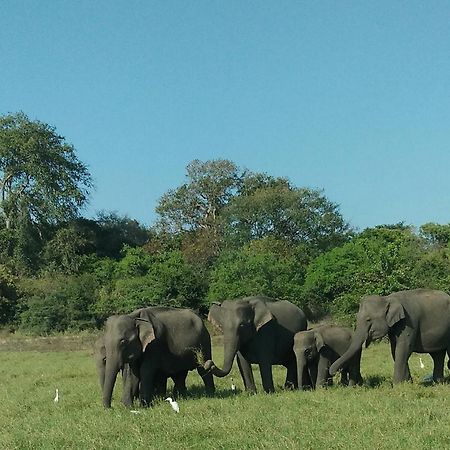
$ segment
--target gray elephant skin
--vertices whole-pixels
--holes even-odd
[[[134,400],[139,398],[139,378],[134,375],[129,364],[125,363],[121,369],[122,375],[122,403],[126,406],[131,406]],[[101,391],[103,393],[106,365],[106,349],[104,339],[104,335],[101,335],[96,341],[94,345],[94,357],[98,373]],[[166,396],[168,376],[159,371],[155,373],[154,387],[152,396],[162,397]],[[174,391],[172,395],[176,396],[177,394],[186,390],[186,386],[185,382],[188,370],[173,374],[170,378],[174,381]]]
[[[209,310],[208,320],[224,332],[224,360],[222,370],[216,366],[213,361],[207,361],[204,367],[218,377],[223,377],[229,374],[236,354],[239,368],[246,390],[256,392],[251,364],[259,364],[263,387],[266,392],[273,392],[274,388],[272,372],[272,364],[282,365],[287,368],[286,386],[297,387],[297,379],[295,357],[293,350],[293,340],[294,334],[307,328],[307,322],[306,317],[302,310],[288,301],[277,300],[262,296],[256,296],[235,300],[227,300],[220,304],[213,304]]]
[[[423,353],[429,353],[434,361],[433,379],[440,382],[443,378],[445,352],[450,350],[450,296],[441,291],[426,289],[416,289],[396,292],[387,296],[372,295],[362,299],[357,317],[357,326],[349,349],[329,368],[332,375],[343,366],[355,353],[361,349],[365,340],[367,347],[372,340],[376,340],[388,335],[394,364],[393,382],[397,383],[410,380],[411,376],[409,371],[408,360],[412,352]]]
[[[310,330],[297,332],[294,337],[294,352],[296,356],[299,389],[303,389],[307,384],[307,380],[303,379],[306,373],[311,383],[311,388],[322,387],[332,383],[332,379],[329,374],[329,366],[346,352],[350,345],[353,334],[351,329],[333,325],[322,325]],[[356,352],[354,356],[350,358],[342,370],[341,383],[350,386],[363,383],[360,371],[361,350]]]
[[[197,369],[209,394],[214,392],[214,383],[212,374],[208,374],[200,363],[211,358],[211,341],[209,333],[200,317],[190,310],[164,307],[150,307],[141,309],[127,315],[118,315],[109,317],[106,322],[104,336],[104,369],[100,363],[100,357],[96,357],[96,361],[103,394],[103,405],[110,408],[112,395],[118,372],[125,370],[124,382],[125,386],[122,401],[126,404],[131,404],[134,396],[138,393],[142,406],[149,406],[156,391],[162,390],[168,377],[173,377],[177,391],[185,392],[185,379],[189,370]]]

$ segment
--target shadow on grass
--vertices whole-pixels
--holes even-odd
[[[387,377],[376,375],[372,375],[365,378],[362,386],[368,388],[377,388],[383,385],[387,384],[391,385],[390,381],[385,378]]]
[[[439,383],[435,382],[432,377],[432,374],[429,374],[422,378],[418,383],[421,386],[427,387],[432,386],[439,384],[450,384],[450,376],[444,377],[444,379]]]

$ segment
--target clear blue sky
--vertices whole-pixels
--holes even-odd
[[[288,1],[200,0],[184,1],[1,0],[0,5],[0,114],[19,111],[52,125],[74,145],[80,159],[88,165],[97,186],[85,215],[90,216],[101,210],[116,211],[151,225],[157,200],[166,191],[183,183],[187,163],[194,159],[227,158],[248,169],[288,177],[295,185],[322,188],[330,199],[340,204],[343,216],[358,228],[401,221],[418,226],[429,221],[450,223],[450,1]]]

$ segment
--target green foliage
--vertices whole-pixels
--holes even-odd
[[[188,230],[195,230],[199,228],[208,228],[217,226],[217,221],[221,210],[229,201],[235,193],[239,186],[242,173],[234,163],[228,160],[219,159],[205,162],[195,160],[187,165],[187,182],[174,190],[170,190],[162,196],[156,209],[160,217],[159,226],[163,229],[175,233]]]
[[[19,297],[17,282],[17,278],[12,273],[6,266],[0,264],[0,324],[2,325],[10,323],[15,319],[16,310],[18,297]]]
[[[245,296],[261,294],[273,297],[287,299],[299,304],[301,288],[305,273],[305,263],[303,249],[299,248],[289,249],[283,241],[268,238],[259,241],[255,241],[238,250],[232,250],[222,254],[212,272],[208,295],[209,301],[216,301]]]
[[[303,188],[292,187],[289,182],[283,179],[267,179],[260,180],[257,184],[253,183],[251,188],[247,187],[241,195],[235,197],[226,208],[224,214],[224,222],[228,240],[235,245],[241,245],[256,239],[267,237],[282,239],[295,244],[302,244],[312,253],[317,254],[346,242],[350,236],[350,228],[339,213],[337,205],[328,200],[320,191]]]
[[[443,225],[434,223],[426,223],[420,227],[420,232],[423,237],[432,245],[439,246],[447,246],[450,242],[450,224]]]
[[[181,252],[177,250],[163,253],[159,255],[151,256],[141,249],[132,249],[128,248],[124,257],[117,265],[114,282],[102,288],[96,308],[96,312],[104,316],[116,313],[126,313],[138,308],[150,305],[161,305],[199,308],[203,306],[207,285],[207,281],[203,273],[186,263]]]
[[[303,296],[314,316],[319,317],[332,313],[336,316],[347,317],[354,314],[358,309],[360,298],[366,294],[376,294],[385,295],[400,290],[422,287],[421,281],[416,274],[415,267],[422,254],[421,240],[408,229],[401,229],[380,227],[366,230],[350,242],[318,257],[309,265],[305,281]]]
[[[23,112],[13,115],[0,116],[0,210],[5,220],[6,228],[15,228],[19,222],[26,218],[34,223],[58,223],[76,215],[78,211],[86,202],[91,183],[91,178],[86,166],[77,159],[73,146],[66,143],[64,138],[56,133],[55,128],[38,121],[31,121]]]
[[[97,325],[93,317],[92,310],[96,301],[97,283],[92,276],[87,274],[77,277],[61,277],[42,278],[38,280],[27,280],[23,285],[24,293],[20,325],[23,330],[36,334],[46,334],[57,331],[78,330],[95,327]]]

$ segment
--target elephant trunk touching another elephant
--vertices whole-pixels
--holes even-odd
[[[238,365],[246,390],[256,392],[256,388],[251,367],[252,363],[259,364],[263,387],[266,392],[273,392],[274,388],[272,372],[272,365],[277,364],[285,365],[288,371],[285,385],[296,386],[297,380],[295,357],[293,350],[293,336],[298,331],[306,329],[307,323],[305,315],[302,310],[295,305],[287,301],[277,300],[262,296],[256,296],[233,300],[227,300],[220,304],[212,304],[207,319],[223,332],[224,340],[224,359],[222,368],[218,368],[211,359],[205,362],[204,368],[211,373],[218,377],[224,377],[230,373],[236,354]]]
[[[329,373],[329,366],[347,351],[350,345],[353,335],[352,331],[348,328],[332,325],[322,325],[310,330],[298,332],[294,337],[294,352],[297,360],[298,380],[299,390],[308,385],[304,379],[305,375],[309,380],[312,388],[320,387],[332,384],[332,379]],[[345,385],[352,385],[361,384],[362,380],[360,372],[360,366],[361,352],[360,349],[346,361],[342,375],[341,383]]]
[[[209,371],[215,376],[221,378],[227,376],[230,372],[232,368],[235,356],[238,351],[239,347],[239,340],[238,336],[228,335],[226,338],[224,335],[224,360],[223,365],[221,369],[216,366],[213,361],[209,360],[204,364],[204,368]]]
[[[442,291],[426,289],[418,289],[407,291],[400,291],[384,297],[376,295],[369,296],[362,299],[357,316],[357,326],[350,347],[330,368],[331,376],[344,365],[356,352],[361,350],[364,341],[369,345],[372,340],[376,340],[388,335],[391,347],[391,352],[394,362],[394,371],[393,382],[397,383],[411,379],[408,363],[409,358],[412,352],[429,353],[434,361],[433,380],[438,381],[443,380],[443,370],[445,354],[450,348],[450,296]]]

